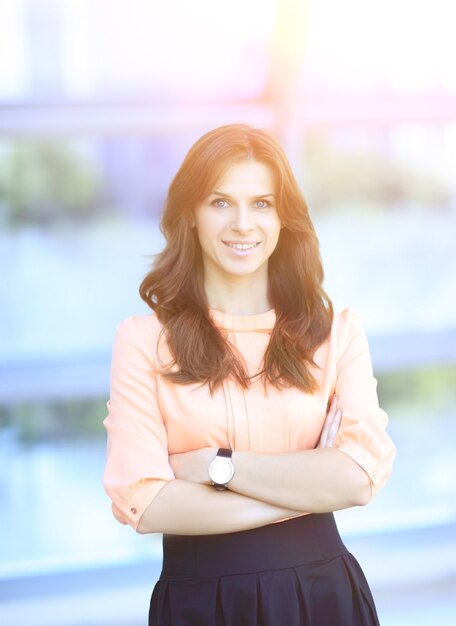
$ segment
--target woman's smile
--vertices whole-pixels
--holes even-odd
[[[245,256],[253,253],[256,248],[260,245],[260,242],[241,242],[227,241],[223,241],[226,247],[234,254],[238,256]]]

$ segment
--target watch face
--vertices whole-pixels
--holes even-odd
[[[229,459],[225,458],[216,457],[211,463],[209,467],[209,477],[215,484],[224,485],[231,479],[234,473],[234,469],[232,463]]]

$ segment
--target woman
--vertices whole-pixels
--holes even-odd
[[[367,503],[388,478],[396,450],[385,431],[387,417],[379,407],[366,338],[354,313],[346,309],[336,315],[322,286],[323,272],[317,239],[304,200],[282,149],[268,133],[242,125],[227,125],[206,134],[191,148],[170,187],[161,225],[167,243],[140,287],[140,294],[154,312],[148,316],[131,316],[118,326],[113,351],[109,413],[104,423],[108,432],[108,454],[104,485],[112,500],[114,517],[142,533],[164,533],[164,568],[152,595],[149,625],[370,626],[378,623],[374,603],[364,575],[339,538],[332,511]]]

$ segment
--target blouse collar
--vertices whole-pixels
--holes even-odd
[[[231,315],[215,309],[209,309],[210,314],[215,323],[220,327],[227,330],[243,332],[241,331],[257,331],[272,330],[276,320],[276,314],[274,308],[262,313],[250,315]]]

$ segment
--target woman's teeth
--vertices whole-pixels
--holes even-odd
[[[226,245],[232,248],[234,248],[238,250],[247,250],[255,247],[260,244],[258,242],[246,244],[234,243],[228,242],[224,242],[225,244]]]

